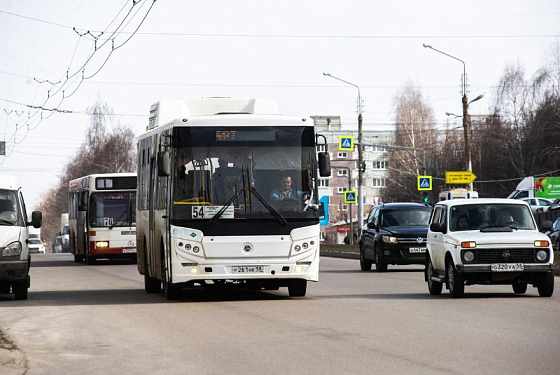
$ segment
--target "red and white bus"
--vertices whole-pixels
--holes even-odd
[[[85,260],[87,264],[93,264],[98,259],[129,259],[136,263],[136,183],[137,179],[135,173],[114,173],[110,174],[93,174],[76,179],[69,182],[69,205],[70,251],[74,256],[76,263]]]

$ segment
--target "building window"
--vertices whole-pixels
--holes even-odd
[[[342,204],[341,206],[341,210],[343,211],[347,211],[348,209],[348,205],[346,204]]]
[[[372,181],[372,186],[375,187],[379,188],[387,186],[386,185],[385,178],[373,178]]]
[[[347,189],[346,187],[338,187],[337,190],[338,193],[340,194],[344,193]]]
[[[388,160],[376,160],[378,161],[373,161],[373,169],[381,169],[385,170],[389,168],[389,164]]]
[[[347,153],[345,152],[338,152],[337,157],[339,159],[345,159],[347,157]]]
[[[337,169],[337,176],[347,176],[348,174],[348,170],[346,169]]]
[[[319,179],[318,182],[318,187],[329,187],[329,179]]]
[[[316,147],[317,152],[326,152],[326,145],[324,144],[318,144]]]
[[[375,146],[374,148],[373,146],[373,151],[376,152],[384,152],[386,151],[385,147],[379,146]]]

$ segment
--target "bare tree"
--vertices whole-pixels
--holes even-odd
[[[395,144],[399,146],[428,149],[436,145],[437,137],[435,130],[435,117],[432,109],[426,102],[421,91],[409,82],[397,94],[394,99],[395,109]],[[416,152],[399,150],[391,150],[389,154],[389,161],[390,167],[388,179],[384,194],[386,201],[403,200],[419,200],[416,184],[416,177],[422,174],[425,166],[421,164],[420,153]]]

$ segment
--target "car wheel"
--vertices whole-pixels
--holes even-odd
[[[537,285],[539,295],[542,297],[550,297],[553,295],[554,289],[554,276],[552,272],[548,272],[543,274],[539,275],[539,281]]]
[[[528,284],[522,283],[513,283],[512,286],[514,293],[518,294],[522,294],[526,293]]]
[[[428,286],[429,291],[431,295],[440,295],[442,291],[443,283],[436,281],[432,280],[432,277],[434,274],[433,266],[430,259],[428,258],[427,262],[426,271],[426,275]]]
[[[24,283],[18,284],[13,284],[12,287],[13,292],[16,300],[25,300],[29,297],[28,296],[29,275],[27,279]]]
[[[76,263],[80,263],[83,262],[83,256],[78,255],[74,255],[74,260]]]
[[[3,284],[1,285],[0,286],[0,294],[9,294],[11,289],[10,288],[10,284]]]
[[[459,298],[463,297],[464,293],[464,280],[463,276],[458,273],[454,266],[451,258],[448,259],[447,266],[447,276],[448,288],[452,298]]]
[[[387,270],[387,265],[383,259],[381,255],[379,247],[377,247],[375,251],[375,257],[376,271],[379,272],[386,272]]]
[[[305,280],[291,280],[288,286],[289,296],[292,297],[304,297],[306,294],[307,281]]]
[[[371,270],[372,262],[371,260],[367,260],[365,257],[364,250],[362,246],[360,246],[360,267],[362,271],[369,271]]]

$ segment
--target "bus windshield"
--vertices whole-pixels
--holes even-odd
[[[136,192],[104,192],[102,193],[92,193],[90,200],[90,225],[93,227],[109,227],[111,228],[115,226],[124,227],[134,226],[136,221],[135,214],[135,210]]]
[[[273,219],[279,215],[285,219],[318,219],[316,186],[313,181],[316,177],[315,148],[312,127],[306,127],[226,127],[213,128],[175,128],[176,134],[174,138],[174,177],[172,202],[174,219],[212,219],[217,212],[227,205],[227,209],[220,215],[220,219]]]

